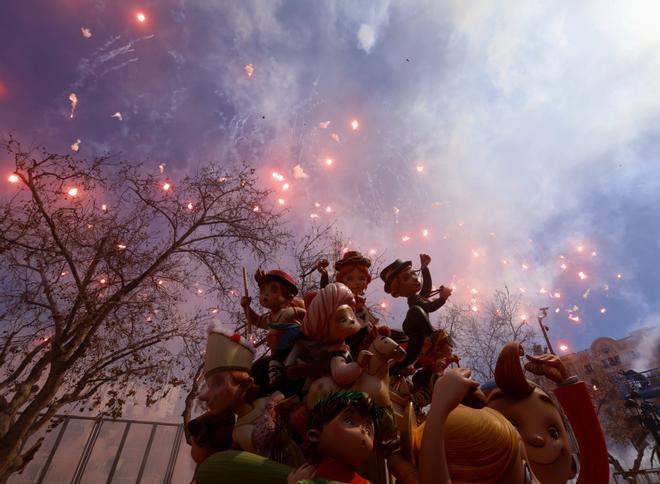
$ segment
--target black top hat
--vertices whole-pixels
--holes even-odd
[[[380,274],[381,279],[386,283],[384,288],[385,292],[389,294],[391,291],[391,284],[396,276],[408,268],[412,267],[412,261],[401,261],[400,259],[396,259],[395,261],[383,269]]]
[[[335,270],[340,271],[344,267],[351,264],[355,264],[366,265],[366,267],[371,267],[371,260],[363,256],[360,252],[356,251],[348,251],[344,253],[342,258],[335,263]]]

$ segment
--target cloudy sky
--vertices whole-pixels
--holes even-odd
[[[622,337],[638,326],[659,325],[660,289],[660,33],[656,21],[660,8],[656,2],[592,2],[310,1],[125,0],[4,0],[0,8],[0,132],[12,130],[24,140],[66,153],[75,142],[82,157],[108,151],[133,159],[147,159],[177,175],[211,161],[230,162],[245,160],[257,167],[264,183],[275,191],[272,202],[289,207],[292,226],[300,233],[312,225],[335,221],[355,250],[384,252],[384,259],[414,259],[421,252],[431,253],[434,282],[456,286],[454,298],[479,308],[484,298],[503,285],[524,296],[523,314],[533,315],[536,307],[549,306],[552,341],[578,351],[600,335]],[[394,325],[406,302],[385,298],[379,280],[372,282],[371,302],[386,302]],[[10,172],[9,160],[0,159],[0,169]],[[74,92],[77,100],[74,112],[69,97]]]

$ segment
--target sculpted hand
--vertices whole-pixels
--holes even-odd
[[[323,274],[327,274],[327,268],[329,265],[329,261],[325,259],[319,259],[316,263],[316,269],[319,273]]]
[[[312,480],[316,477],[316,468],[312,464],[306,463],[296,469],[290,472],[287,478],[287,484],[297,484],[299,481]]]
[[[439,289],[439,297],[446,300],[450,297],[452,293],[452,289],[450,287],[442,286]]]
[[[470,378],[471,374],[471,370],[464,368],[451,368],[446,370],[442,376],[437,380],[434,386],[431,406],[438,406],[441,410],[447,414],[459,405],[471,388],[477,388],[480,383]]]
[[[540,376],[544,376],[556,383],[561,383],[569,377],[568,373],[561,359],[555,355],[551,354],[544,354],[539,356],[525,355],[529,362],[525,364],[525,369],[530,372]]]
[[[362,350],[358,355],[357,362],[360,367],[364,367],[368,365],[370,360],[373,355],[373,353],[367,350]]]
[[[250,306],[252,298],[248,296],[242,296],[240,300],[240,305],[244,308],[246,308]]]
[[[430,263],[431,261],[431,257],[427,254],[420,254],[420,264],[422,268],[423,268],[427,267]]]

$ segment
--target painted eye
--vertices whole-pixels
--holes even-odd
[[[523,465],[524,471],[524,483],[526,484],[530,484],[533,482],[532,479],[532,473],[528,463],[524,461],[524,467]]]
[[[355,422],[352,417],[349,417],[345,418],[345,423],[349,425],[354,426],[355,424]]]
[[[559,433],[556,427],[552,426],[548,428],[548,432],[551,437],[556,440],[560,439],[559,438]]]

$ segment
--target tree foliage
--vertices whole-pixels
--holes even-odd
[[[108,156],[85,160],[25,147],[10,135],[1,145],[14,162],[14,174],[0,202],[0,389],[0,481],[21,465],[20,451],[29,436],[41,428],[64,406],[93,409],[115,416],[121,415],[126,400],[140,391],[146,392],[146,404],[152,404],[195,372],[209,312],[201,308],[200,297],[223,302],[237,279],[237,260],[247,252],[263,260],[287,240],[288,235],[282,228],[282,214],[267,208],[268,191],[260,188],[254,170],[244,165],[228,167],[206,166],[193,175],[172,180],[140,163],[120,161]]]

